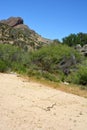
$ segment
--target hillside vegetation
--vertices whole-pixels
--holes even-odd
[[[18,46],[26,51],[28,51],[40,48],[41,47],[46,44],[50,44],[48,43],[52,41],[51,40],[41,37],[40,35],[33,30],[31,29],[26,25],[24,23],[23,19],[20,17],[11,17],[6,20],[1,20],[0,23],[0,43],[6,44],[10,44],[13,45]]]

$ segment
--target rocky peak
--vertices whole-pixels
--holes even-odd
[[[11,17],[5,20],[1,20],[0,22],[8,25],[12,27],[14,27],[18,25],[23,24],[23,19],[20,17]]]

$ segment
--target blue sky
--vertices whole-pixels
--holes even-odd
[[[52,39],[57,39],[61,40],[63,37],[67,36],[72,33],[78,33],[80,32],[87,33],[87,0],[5,0],[1,0],[0,3],[0,20],[3,19],[5,19],[11,16],[15,16],[15,17],[19,16],[23,18],[24,19],[24,23],[28,25],[30,28],[34,30],[38,33],[44,37]]]

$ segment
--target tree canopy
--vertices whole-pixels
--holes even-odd
[[[82,45],[82,46],[86,44],[87,44],[87,33],[81,33],[81,32],[77,34],[71,34],[68,36],[62,39],[63,43],[68,45],[71,46],[76,46],[78,44]]]

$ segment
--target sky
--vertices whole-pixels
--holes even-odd
[[[6,19],[12,16],[17,17],[22,17],[24,20],[24,24],[28,25],[31,29],[35,30],[37,33],[46,38],[51,39],[58,39],[60,40],[65,37],[71,34],[71,33],[75,33],[76,34],[80,32],[87,33],[87,0],[1,0],[0,3],[0,20],[5,19]]]

